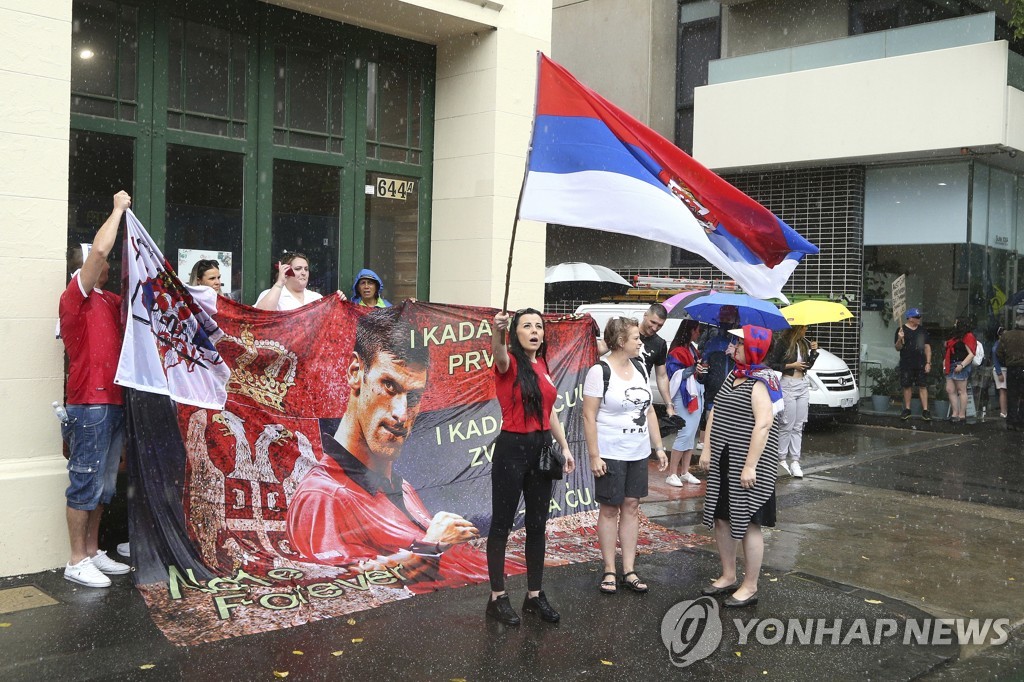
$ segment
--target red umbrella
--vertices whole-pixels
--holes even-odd
[[[669,312],[668,319],[686,319],[690,317],[685,308],[686,305],[695,300],[713,293],[714,289],[691,291],[684,291],[674,295],[666,300],[662,303]]]

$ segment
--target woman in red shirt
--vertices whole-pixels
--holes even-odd
[[[504,588],[505,556],[508,536],[513,527],[521,495],[525,500],[526,557],[528,593],[523,603],[523,611],[535,613],[546,622],[557,622],[561,616],[550,605],[541,589],[546,537],[545,533],[553,482],[538,470],[541,449],[554,438],[561,447],[566,459],[564,472],[571,473],[576,465],[553,407],[558,393],[545,361],[544,324],[540,311],[528,308],[516,312],[512,319],[504,311],[495,314],[492,340],[496,393],[502,412],[502,430],[495,442],[491,470],[492,492],[492,518],[487,540],[488,569],[492,593],[486,611],[487,615],[507,625],[518,625],[520,621]],[[506,333],[510,328],[511,332],[506,346]]]

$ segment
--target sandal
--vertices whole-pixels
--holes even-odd
[[[602,594],[613,595],[617,593],[617,584],[615,580],[616,576],[615,572],[605,572],[602,576],[602,580],[599,584],[599,590]],[[610,576],[614,579],[611,582],[604,579]]]
[[[629,588],[633,591],[639,593],[644,593],[648,592],[649,588],[638,576],[635,571],[631,571],[620,576],[620,584]],[[627,578],[631,575],[633,576],[632,581]]]

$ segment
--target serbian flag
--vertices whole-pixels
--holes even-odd
[[[736,280],[747,293],[759,298],[783,298],[781,290],[803,255],[818,253],[818,249],[772,213],[607,100],[577,81],[568,71],[541,54],[540,58],[533,138],[520,212],[520,218],[616,232],[665,243],[696,253]]]
[[[132,211],[126,211],[126,232],[122,260],[127,282],[123,298],[127,307],[124,338],[114,383],[127,387],[167,395],[177,402],[212,409],[223,409],[227,398],[226,384],[231,372],[213,344],[223,336],[212,316],[216,313],[217,295],[210,287],[189,287],[181,283],[155,243]]]

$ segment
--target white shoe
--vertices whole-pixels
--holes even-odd
[[[699,485],[702,481],[687,471],[681,478],[683,482],[694,485]]]
[[[790,466],[790,469],[794,478],[803,479],[803,474],[802,469],[798,461],[794,461]]]
[[[87,587],[107,587],[111,586],[111,580],[98,570],[90,558],[87,557],[74,565],[67,563],[64,573],[64,578],[72,582],[80,584]]]
[[[117,553],[122,556],[130,557],[130,542],[125,542],[123,543],[119,543],[116,548]]]
[[[701,442],[696,443],[695,448],[697,450],[702,450],[704,449],[704,445],[703,441],[699,441]]]
[[[667,484],[674,487],[682,487],[683,483],[678,475],[673,474],[665,478],[666,485]]]
[[[780,460],[779,463],[780,468],[784,470],[786,474],[792,476],[793,474],[788,463],[784,460]]]
[[[92,558],[92,564],[101,572],[108,575],[123,575],[129,573],[132,568],[128,565],[116,561],[108,557],[106,551],[100,550]]]

